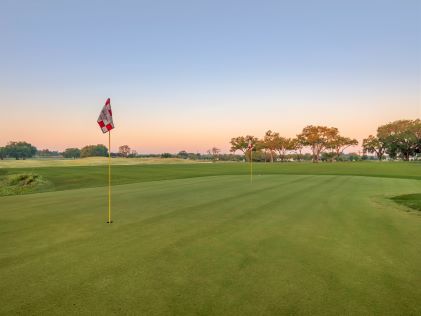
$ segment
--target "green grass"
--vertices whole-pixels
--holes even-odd
[[[48,190],[50,183],[41,176],[37,174],[31,173],[12,173],[12,174],[0,177],[0,196],[15,195],[32,193],[44,191]]]
[[[37,158],[33,158],[24,160],[8,159],[0,160],[0,168],[29,168],[52,167],[87,166],[104,165],[108,164],[108,157],[90,157],[79,159]],[[113,165],[127,165],[150,164],[189,164],[196,163],[196,161],[176,158],[112,158],[111,161]]]
[[[351,163],[322,163],[318,164],[306,163],[255,163],[253,168],[256,176],[275,174],[287,174],[304,175],[308,174],[319,175],[348,175],[414,179],[421,179],[421,164],[417,163],[370,162]],[[168,164],[116,165],[112,167],[112,181],[114,185],[154,181],[221,175],[247,175],[250,167],[245,163],[198,163],[196,164]],[[36,172],[52,183],[46,190],[62,190],[102,186],[107,185],[107,165],[98,166],[79,166],[28,168],[0,168],[0,177],[12,174],[26,172]]]
[[[419,164],[350,164],[298,164],[256,165],[256,174],[252,186],[242,164],[113,166],[115,184],[113,190],[113,225],[105,224],[107,209],[107,189],[101,186],[106,179],[104,167],[39,168],[33,170],[52,182],[57,191],[15,196],[0,197],[0,314],[61,314],[211,315],[421,315],[421,218],[393,202],[390,197],[421,192]],[[24,169],[7,169],[9,175]]]
[[[421,211],[421,193],[417,193],[419,194],[411,194],[403,195],[392,197],[392,201],[393,200],[396,202],[406,206],[417,211]]]

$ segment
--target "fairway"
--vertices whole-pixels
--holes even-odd
[[[340,175],[276,174],[256,175],[252,186],[247,175],[223,175],[188,177],[117,185],[113,187],[114,224],[106,225],[106,187],[96,187],[14,196],[0,197],[0,251],[0,314],[66,314],[215,315],[417,315],[421,313],[421,217],[387,198],[391,196],[421,192],[420,180],[396,178],[391,164],[391,173],[395,178]],[[229,173],[240,165],[218,165]],[[212,168],[207,166],[182,167],[190,168]]]

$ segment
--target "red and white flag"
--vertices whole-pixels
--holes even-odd
[[[97,121],[103,133],[109,132],[110,130],[114,128],[110,99],[109,97],[101,111]]]
[[[254,147],[251,140],[249,140],[247,148],[249,149],[247,150],[252,150]]]

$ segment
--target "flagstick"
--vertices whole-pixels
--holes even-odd
[[[112,223],[111,220],[111,146],[110,148],[111,140],[111,131],[108,132],[109,136],[109,146],[108,161],[108,223]]]
[[[250,151],[250,181],[252,185],[253,182],[253,168],[252,153],[252,148]]]

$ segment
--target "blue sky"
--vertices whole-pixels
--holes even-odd
[[[115,146],[127,143],[142,152],[176,151],[182,149],[203,151],[212,146],[227,148],[230,137],[248,133],[260,136],[268,129],[276,130],[287,136],[293,136],[307,124],[334,125],[349,136],[360,138],[374,132],[378,125],[395,119],[420,117],[421,102],[421,1],[120,1],[0,1],[0,92],[2,99],[0,106],[8,118],[7,123],[0,127],[0,145],[12,139],[25,139],[33,142],[39,147],[61,148],[104,142],[95,123],[98,112],[107,97],[111,97],[116,121]],[[36,130],[27,127],[33,121],[39,122]]]

